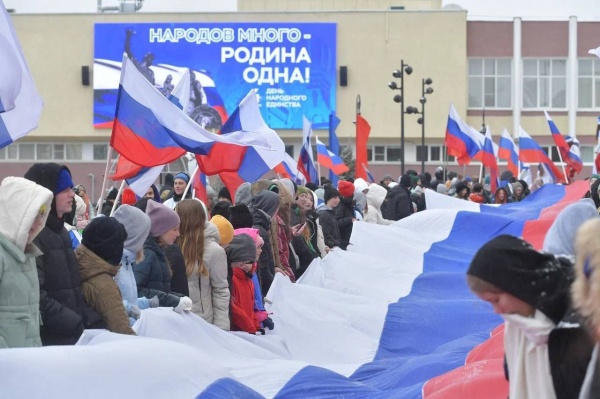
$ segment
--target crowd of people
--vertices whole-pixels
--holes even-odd
[[[165,306],[177,312],[191,312],[223,330],[241,331],[259,335],[276,328],[263,303],[277,273],[294,283],[316,258],[322,258],[329,252],[347,249],[355,222],[388,225],[426,208],[425,191],[431,190],[467,201],[495,204],[521,201],[540,186],[539,182],[530,185],[504,173],[502,186],[491,194],[489,184],[439,168],[432,176],[409,171],[396,181],[388,174],[378,185],[359,178],[353,181],[339,180],[336,186],[324,178],[319,186],[309,183],[301,187],[289,179],[266,179],[240,185],[233,195],[224,187],[216,194],[210,188],[205,202],[184,193],[191,179],[184,171],[168,178],[160,189],[153,184],[142,199],[126,188],[120,197],[113,188],[97,214],[83,186],[75,186],[68,167],[52,163],[34,164],[23,177],[6,177],[0,185],[0,266],[0,347],[23,347],[76,344],[84,329],[103,328],[116,333],[136,335],[132,327],[145,309]],[[476,254],[467,273],[468,285],[478,297],[491,303],[505,321],[505,360],[511,398],[537,397],[543,386],[544,397],[573,398],[581,391],[584,398],[594,397],[600,374],[597,361],[600,338],[600,308],[597,304],[600,288],[600,253],[595,239],[600,232],[598,213],[600,180],[595,174],[590,180],[590,196],[565,208],[557,217],[544,241],[544,251],[538,251],[520,238],[502,235],[488,242]]]

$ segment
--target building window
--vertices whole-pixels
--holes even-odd
[[[64,160],[64,144],[54,144],[54,160]]]
[[[35,144],[31,143],[32,144],[29,143],[25,144],[19,144],[19,159],[22,160],[35,160]]]
[[[595,152],[594,154],[595,147],[593,146],[580,146],[581,158],[584,163],[588,163],[594,162],[595,156]]]
[[[600,59],[580,59],[578,62],[578,108],[587,109],[600,108]]]
[[[430,149],[431,155],[430,153],[431,161],[440,161],[441,159],[441,147],[437,146],[431,146]]]
[[[69,160],[81,160],[82,158],[82,145],[80,144],[67,144],[66,147],[66,159]]]
[[[469,89],[468,108],[511,108],[511,101],[512,63],[511,59],[475,58],[470,58],[468,62],[468,79]]]
[[[566,108],[566,59],[523,59],[523,108],[547,108],[562,109]]]
[[[52,144],[37,144],[37,160],[52,160]]]
[[[428,146],[420,146],[420,145],[416,147],[416,158],[417,162],[423,162],[423,161],[427,162],[428,160]]]
[[[386,161],[389,162],[397,162],[401,161],[401,147],[397,146],[390,146],[386,147]]]
[[[368,146],[367,149],[367,158],[368,162],[370,162],[374,161],[373,158],[373,148],[372,146]]]
[[[385,162],[385,146],[374,146],[374,161],[377,162]]]
[[[4,147],[2,148],[0,148],[0,160],[4,160],[6,157],[6,148]]]
[[[106,144],[93,144],[93,160],[98,161],[107,160],[108,152],[108,145]]]
[[[7,155],[6,159],[11,160],[18,160],[18,146],[17,144],[13,144],[6,147],[7,151]]]

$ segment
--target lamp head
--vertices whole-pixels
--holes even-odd
[[[425,91],[425,94],[432,94],[433,92],[434,91],[432,87],[428,87]]]
[[[409,65],[405,65],[404,70],[405,71],[407,75],[409,75],[413,72],[413,68]]]
[[[417,108],[412,106],[408,106],[407,108],[406,106],[406,110],[405,112],[409,114],[414,114],[419,113],[419,112]]]
[[[401,78],[402,76],[402,72],[399,70],[394,70],[392,74],[394,78]]]
[[[393,98],[394,102],[399,103],[403,102],[402,101],[402,96],[400,95],[395,95]]]
[[[388,83],[388,87],[393,90],[398,89],[397,83],[392,81]]]
[[[427,100],[425,97],[421,97],[419,101],[420,101],[421,104],[425,104]]]
[[[420,117],[417,119],[417,123],[421,125],[423,124],[423,119],[424,118]]]
[[[426,78],[424,81],[425,84],[428,85],[432,84],[432,79],[430,78]]]

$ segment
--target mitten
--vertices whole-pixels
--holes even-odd
[[[174,309],[177,313],[183,313],[183,311],[190,311],[192,307],[192,302],[190,298],[186,296],[180,298],[180,300],[178,304]]]
[[[149,299],[149,304],[151,308],[155,308],[159,306],[159,298],[157,296],[153,296],[155,297]]]
[[[267,317],[262,323],[263,327],[270,329],[268,330],[273,330],[274,328],[274,323],[270,317]]]
[[[134,305],[131,305],[131,307],[129,310],[129,316],[132,317],[137,320],[138,319],[139,319],[141,315],[141,311],[138,306]]]

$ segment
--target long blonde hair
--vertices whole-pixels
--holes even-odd
[[[193,274],[196,262],[198,262],[199,268],[199,273],[208,277],[208,270],[204,264],[203,260],[204,248],[204,232],[206,221],[206,215],[201,202],[195,199],[183,199],[176,205],[175,210],[180,218],[180,235],[177,240],[183,255],[186,267],[186,273],[188,277]]]

